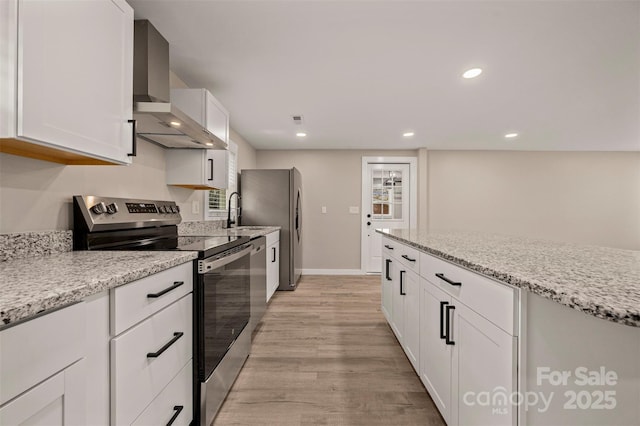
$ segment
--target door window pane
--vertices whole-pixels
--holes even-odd
[[[389,170],[384,169],[372,170],[372,203],[371,210],[373,213],[373,218],[377,220],[403,220],[403,212],[402,208],[403,200],[402,171],[393,169]]]

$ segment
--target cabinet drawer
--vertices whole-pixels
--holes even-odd
[[[421,276],[445,291],[511,335],[517,335],[517,331],[514,326],[514,317],[517,313],[515,304],[516,290],[506,285],[501,284],[475,273],[425,253],[420,253],[421,261]],[[460,285],[455,285],[451,283],[460,283]]]
[[[266,245],[269,246],[280,239],[280,230],[273,232],[266,235]]]
[[[416,249],[403,244],[396,244],[395,252],[394,257],[403,265],[410,270],[411,270],[419,274],[420,270],[419,266],[420,264],[420,252]]]
[[[111,362],[112,422],[116,424],[130,424],[173,378],[192,357],[192,299],[190,294],[181,299],[111,341]],[[151,352],[156,353],[155,357],[149,356]]]
[[[193,284],[193,264],[189,262],[116,288],[112,290],[110,295],[111,313],[111,335],[117,335],[192,291]]]
[[[395,256],[395,254],[398,250],[397,251],[397,247],[401,245],[400,243],[396,242],[396,241],[386,237],[382,237],[382,253],[383,257]]]
[[[79,303],[25,322],[0,332],[0,405],[12,398],[67,367],[84,356],[86,333],[85,329],[86,317],[85,303]]]
[[[137,426],[160,425],[168,424],[171,419],[175,416],[172,426],[188,426],[192,418],[192,379],[193,375],[192,366],[192,361],[189,361],[177,375],[132,424]]]

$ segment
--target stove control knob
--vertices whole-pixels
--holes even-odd
[[[180,212],[180,208],[179,205],[177,205],[175,206],[176,210],[176,213],[179,213]]]
[[[100,202],[91,207],[90,210],[94,213],[99,215],[105,213],[107,210],[107,208],[104,202]]]
[[[111,215],[117,213],[119,209],[116,203],[112,203],[106,206],[106,212]]]
[[[159,207],[158,205],[158,209],[157,207],[159,213],[165,213],[165,211],[164,206],[160,205]]]
[[[172,213],[176,213],[175,207],[173,206],[169,206],[170,212]]]

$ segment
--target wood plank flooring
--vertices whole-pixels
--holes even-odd
[[[304,276],[295,292],[276,292],[261,323],[256,330],[251,354],[213,423],[214,426],[242,425],[445,425],[439,413],[389,328],[380,309],[380,278],[376,276]]]

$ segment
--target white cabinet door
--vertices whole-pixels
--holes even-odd
[[[267,303],[275,292],[279,285],[279,254],[280,249],[278,240],[268,247],[267,256]]]
[[[392,260],[390,275],[392,277],[391,288],[391,326],[399,342],[403,343],[404,323],[404,295],[400,283],[400,273],[402,266],[394,257]]]
[[[456,343],[453,347],[452,396],[457,406],[452,408],[452,425],[516,425],[516,412],[510,402],[511,395],[516,389],[516,348],[517,338],[510,335],[461,303],[456,303],[454,299],[456,313],[453,317],[453,333],[452,340]],[[491,396],[490,403],[483,399],[481,392]]]
[[[404,272],[401,276],[403,293],[405,293],[404,299],[403,314],[404,335],[402,344],[406,354],[416,372],[419,372],[420,343],[420,285],[417,273],[410,271],[401,271]]]
[[[86,425],[85,396],[85,375],[84,360],[80,360],[6,404],[0,410],[0,425],[28,425],[33,426]]]
[[[450,305],[451,299],[447,294],[422,277],[420,283],[421,289],[420,340],[420,378],[425,386],[446,422],[450,424],[451,398],[452,345],[447,345],[445,341],[445,324],[444,317],[446,306]]]
[[[225,150],[176,149],[166,151],[166,180],[168,185],[180,186],[192,189],[226,189],[228,186],[228,174],[229,152]]]
[[[229,142],[229,116],[226,110],[213,96],[210,92],[205,91],[205,96],[206,100],[205,107],[206,127],[208,131],[212,133],[224,142]]]
[[[69,151],[119,163],[131,163],[132,124],[128,122],[132,118],[133,46],[133,9],[123,0],[68,1],[64,2],[19,0],[18,20],[17,133],[18,138]]]
[[[382,311],[390,325],[392,321],[393,301],[392,293],[393,289],[393,268],[395,267],[394,262],[389,256],[383,256],[383,260],[381,280],[381,287]]]

